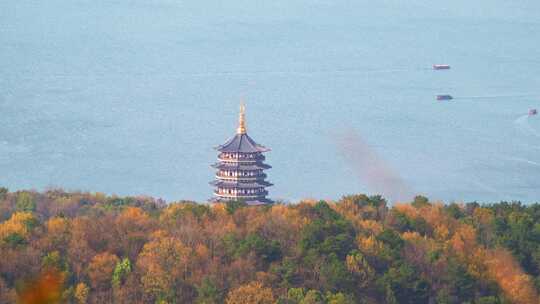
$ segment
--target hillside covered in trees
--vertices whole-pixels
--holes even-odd
[[[314,201],[259,207],[246,207],[240,202],[227,205],[208,205],[185,201],[168,204],[148,197],[121,197],[50,190],[43,193],[10,191],[0,188],[0,303],[57,303],[274,303],[293,304],[326,303],[336,304],[353,303],[539,303],[540,277],[540,206],[506,202],[484,205],[474,203],[446,205],[418,197],[411,203],[388,206],[383,198],[360,195],[345,196],[337,202]]]

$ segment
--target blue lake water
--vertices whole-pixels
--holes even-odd
[[[214,148],[234,134],[240,98],[246,101],[249,134],[260,143],[272,148],[266,159],[273,167],[267,174],[275,186],[270,189],[271,197],[292,200],[311,197],[336,198],[348,193],[373,192],[357,166],[351,166],[336,141],[344,132],[357,132],[385,164],[415,192],[446,201],[540,200],[540,116],[526,117],[529,108],[540,108],[540,0],[423,1],[418,0],[346,1],[288,1],[72,0],[0,0],[0,185],[15,189],[61,187],[71,190],[96,191],[126,195],[146,194],[171,200],[190,199],[203,201],[210,197],[213,172],[209,165],[216,160]],[[450,94],[457,98],[450,102],[436,102],[436,94]],[[451,71],[431,71],[434,63],[451,64]]]

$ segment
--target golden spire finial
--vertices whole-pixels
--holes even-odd
[[[239,125],[237,129],[237,134],[244,134],[246,133],[245,114],[245,106],[243,102],[241,102],[240,106],[239,121]]]

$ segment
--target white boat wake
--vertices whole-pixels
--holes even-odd
[[[520,162],[540,167],[540,163],[530,160],[522,158],[514,157],[508,157],[507,160],[513,161]]]
[[[523,115],[515,120],[514,123],[517,128],[524,134],[528,136],[531,136],[540,137],[540,132],[539,132],[532,127],[529,123],[529,115]]]
[[[0,143],[0,154],[3,154],[7,155],[10,153],[23,153],[30,152],[31,148],[28,146],[21,144],[13,144],[5,140],[1,140]]]
[[[427,68],[408,68],[403,68],[374,69],[366,68],[354,68],[332,69],[317,69],[295,70],[265,70],[243,71],[213,71],[203,72],[181,73],[180,76],[208,77],[217,76],[239,76],[262,75],[315,75],[338,74],[345,74],[349,73],[354,74],[392,73],[397,72],[410,72],[428,70]]]
[[[469,179],[470,183],[471,183],[477,187],[487,192],[499,195],[499,191],[495,188],[476,179]]]
[[[490,99],[509,98],[515,98],[530,97],[534,97],[539,95],[537,94],[514,94],[510,95],[492,95],[472,96],[458,96],[453,99],[476,99],[480,100],[485,99],[489,100]]]

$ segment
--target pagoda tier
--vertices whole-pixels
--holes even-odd
[[[220,162],[213,164],[212,167],[221,170],[235,170],[252,171],[270,169],[271,167],[270,165],[262,164],[243,164],[236,162],[232,163],[226,162]]]
[[[264,180],[267,176],[267,175],[263,173],[259,173],[251,171],[246,172],[226,171],[221,171],[221,170],[216,173],[216,178],[219,178],[226,181],[245,181]],[[214,181],[212,184],[215,183]]]
[[[244,163],[242,164],[252,163],[265,160],[265,156],[260,153],[229,153],[225,152],[227,153],[220,153],[218,156],[218,161],[221,161],[227,163],[232,163],[230,162],[239,163]],[[219,147],[216,148],[219,149]]]
[[[243,198],[243,200],[247,205],[252,206],[256,206],[272,204],[274,202],[271,200],[266,198],[262,198],[258,197],[260,198],[252,198],[254,199],[247,198]],[[237,197],[226,197],[220,196],[216,193],[213,194],[216,196],[209,200],[215,203],[225,203],[227,202],[239,200]]]
[[[250,205],[262,205],[271,203],[273,202],[265,197],[269,194],[266,188],[273,185],[265,180],[267,176],[263,171],[272,167],[262,162],[266,159],[263,153],[270,151],[270,149],[256,143],[246,132],[245,121],[244,106],[241,106],[239,122],[239,126],[237,130],[237,134],[224,144],[215,148],[219,151],[218,162],[211,166],[216,169],[215,181],[210,183],[215,186],[213,201],[217,202],[238,201],[244,201]]]
[[[267,187],[274,185],[270,183],[265,181],[251,181],[253,182],[247,181],[227,181],[217,180],[210,183],[213,185],[221,188],[228,189],[234,189],[238,188],[245,189],[255,189]]]

